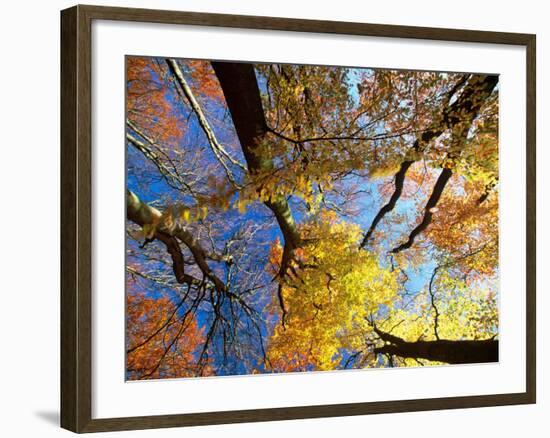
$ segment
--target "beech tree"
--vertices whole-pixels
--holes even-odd
[[[133,57],[127,59],[126,143],[127,147],[127,379],[135,379],[486,362],[498,361],[498,77],[489,75],[210,61]]]

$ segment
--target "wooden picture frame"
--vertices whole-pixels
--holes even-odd
[[[536,35],[387,25],[217,14],[88,6],[78,6],[61,11],[61,427],[76,432],[90,432],[265,421],[417,411],[536,403],[536,297],[535,274],[536,259],[535,237],[536,199],[535,191],[536,83],[535,72]],[[92,216],[91,212],[92,198],[91,110],[92,104],[91,78],[92,64],[92,43],[91,26],[93,20],[105,20],[286,31],[462,42],[525,46],[526,50],[526,121],[527,169],[526,218],[527,224],[526,249],[526,392],[519,393],[325,405],[168,415],[93,419],[92,414]]]

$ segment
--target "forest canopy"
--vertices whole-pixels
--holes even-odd
[[[474,363],[498,361],[498,75],[173,59],[131,56],[126,58],[126,219],[126,376],[128,380]]]

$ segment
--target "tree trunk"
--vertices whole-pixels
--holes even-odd
[[[219,81],[239,139],[250,173],[254,174],[274,169],[272,159],[259,153],[258,146],[266,136],[268,132],[253,64],[242,63],[212,62],[212,66]],[[292,252],[302,243],[289,205],[284,196],[264,203],[273,213],[283,234],[285,247],[284,249],[283,266],[285,265],[285,259],[292,257]]]
[[[499,358],[499,341],[494,339],[478,340],[446,340],[424,341],[408,342],[396,336],[381,331],[375,328],[375,331],[386,344],[381,347],[375,348],[374,352],[378,354],[390,354],[405,358],[423,359],[454,364],[481,363],[498,362]]]

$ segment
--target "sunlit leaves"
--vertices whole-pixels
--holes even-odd
[[[368,317],[377,314],[396,298],[397,285],[394,275],[379,264],[376,256],[358,248],[361,231],[358,226],[338,221],[333,214],[323,214],[301,227],[302,236],[308,243],[297,253],[292,273],[286,278],[281,280],[281,292],[285,313],[269,341],[268,357],[275,371],[283,371],[317,369],[321,370],[334,369],[342,359],[340,353],[342,349],[354,349],[362,345],[364,337],[369,330]],[[276,265],[270,268],[276,272],[282,249],[279,244],[272,247],[271,262]]]

